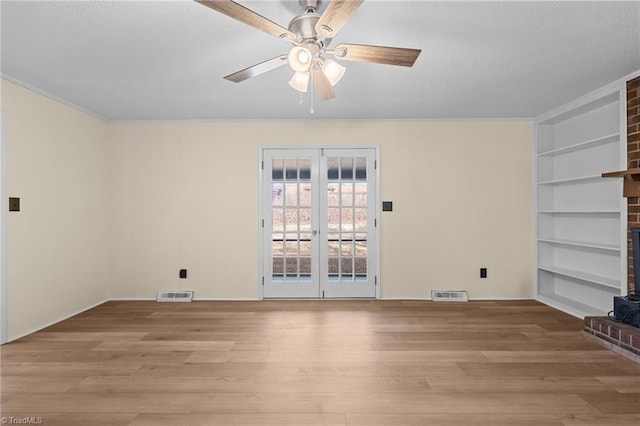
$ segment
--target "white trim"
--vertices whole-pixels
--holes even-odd
[[[64,105],[89,115],[105,122],[111,122],[110,120],[92,111],[85,108],[79,106],[65,99],[52,94],[47,92],[32,85],[15,78],[3,73],[0,73],[0,77],[12,83],[22,87],[40,95],[48,98],[52,100],[60,103]]]
[[[7,286],[7,242],[6,238],[7,224],[7,215],[6,168],[6,148],[4,126],[4,113],[0,111],[0,345],[6,343],[8,338],[8,303],[7,299],[8,295]]]
[[[264,300],[264,295],[263,278],[265,274],[264,263],[264,258],[266,251],[264,229],[262,225],[264,205],[269,201],[264,199],[264,193],[263,189],[264,179],[264,154],[266,150],[289,150],[293,151],[300,150],[374,150],[375,172],[375,206],[374,206],[377,225],[374,229],[376,244],[374,259],[376,265],[374,273],[378,283],[375,287],[375,300],[381,300],[381,228],[382,224],[381,191],[380,173],[381,167],[381,148],[380,144],[344,145],[340,144],[336,145],[322,145],[318,144],[302,145],[278,144],[259,144],[258,147],[258,194],[258,264],[257,289],[258,300]],[[340,298],[331,298],[332,301]]]
[[[125,297],[123,298],[111,298],[107,301],[109,302],[126,301],[151,301],[155,302],[157,298],[153,297],[131,297],[129,298]]]
[[[318,204],[320,191],[319,172],[321,157],[321,148],[295,148],[289,147],[285,149],[268,148],[262,149],[264,161],[263,183],[264,187],[259,189],[263,195],[262,202],[258,209],[265,220],[265,225],[263,229],[260,243],[263,247],[263,254],[260,259],[263,263],[263,268],[265,283],[263,290],[263,298],[316,298],[320,296],[320,265],[322,261],[318,262],[319,257],[315,257],[311,267],[311,280],[290,281],[286,280],[282,281],[276,280],[269,274],[271,261],[272,208],[271,197],[272,191],[271,184],[272,180],[269,175],[272,168],[271,162],[275,158],[287,157],[298,158],[310,158],[310,174],[311,194],[316,195],[311,203],[312,208],[311,229],[320,230],[319,225],[322,221],[318,215],[319,211],[315,210]],[[311,251],[315,256],[320,256],[320,237],[311,238]]]
[[[363,144],[359,145],[347,144],[344,145],[338,144],[325,145],[321,144],[307,144],[303,145],[283,144],[261,144],[257,147],[261,152],[266,149],[283,150],[317,149],[334,149],[338,150],[345,149],[345,150],[352,149],[374,149],[378,150],[381,146],[378,144]]]
[[[468,300],[469,302],[480,301],[538,301],[533,297],[469,297]],[[409,302],[416,301],[432,301],[431,297],[419,298],[395,297],[385,297],[377,300],[386,301],[405,301]],[[549,306],[552,308],[557,309],[553,306]]]
[[[628,291],[628,245],[627,241],[628,235],[628,197],[620,196],[620,232],[621,266],[620,264],[621,295],[627,295]],[[620,170],[626,170],[628,166],[628,139],[627,116],[627,88],[625,83],[624,87],[620,87],[620,104],[619,109],[620,129],[623,130],[619,135],[621,147],[620,152]],[[624,179],[617,179],[620,194],[623,194],[623,189]],[[640,70],[637,74],[640,76]]]
[[[538,155],[538,127],[534,121],[533,126],[532,163],[532,177],[533,217],[533,237],[532,241],[533,245],[533,263],[532,267],[533,281],[533,294],[535,295],[539,294],[539,274],[538,270],[539,258],[538,247],[539,243],[538,239],[539,227],[539,217],[540,215],[538,207]]]
[[[470,296],[469,301],[535,301],[535,299],[532,295],[532,297],[471,297]]]
[[[257,193],[258,201],[257,205],[258,207],[258,232],[257,236],[258,240],[258,255],[257,259],[258,263],[257,290],[257,296],[258,300],[264,300],[264,277],[265,273],[263,260],[265,255],[264,240],[264,232],[263,223],[264,219],[263,210],[263,206],[266,202],[263,195],[264,173],[264,152],[265,148],[260,144],[258,147],[258,167],[259,171],[258,176],[258,189]]]
[[[553,308],[580,319],[584,319],[585,316],[591,315],[587,313],[578,308],[573,307],[568,305],[546,297],[542,295],[537,295],[534,299],[540,303],[544,304]]]
[[[376,176],[375,174],[376,188],[375,194],[376,200],[375,213],[377,220],[377,225],[374,230],[376,241],[376,252],[375,256],[376,268],[375,272],[377,281],[377,284],[375,289],[376,293],[376,299],[380,300],[382,292],[381,291],[382,284],[381,265],[382,262],[381,255],[382,246],[381,241],[382,213],[381,184],[381,147],[379,144],[374,146],[376,169],[375,167]]]
[[[379,185],[379,176],[376,172],[378,158],[377,154],[378,148],[374,147],[342,148],[327,147],[323,151],[323,155],[321,159],[322,171],[319,181],[324,189],[329,182],[326,175],[328,158],[333,156],[340,157],[351,157],[360,156],[365,157],[368,171],[366,179],[368,196],[366,205],[367,213],[367,257],[369,265],[374,265],[368,271],[366,278],[363,282],[354,285],[348,282],[336,281],[329,280],[328,259],[328,247],[324,239],[320,252],[321,260],[320,289],[326,292],[329,298],[333,299],[337,297],[378,299],[378,267],[380,263],[378,255],[380,248],[377,230],[380,226],[376,224],[380,219],[378,212],[379,201],[377,189]],[[328,223],[327,210],[329,208],[326,190],[320,190],[321,201],[320,222],[324,224]],[[326,236],[329,230],[323,226],[319,226]]]
[[[61,318],[37,327],[27,332],[11,338],[7,343],[17,340],[37,332],[71,318],[81,314],[85,312],[95,308],[110,301],[105,299],[105,300],[90,306],[82,309],[71,314],[65,316]]]
[[[331,118],[277,119],[269,118],[247,119],[237,119],[231,118],[221,119],[109,119],[95,112],[77,105],[65,99],[47,92],[39,88],[4,73],[0,73],[1,78],[79,111],[83,112],[108,123],[192,123],[196,124],[211,123],[236,123],[240,122],[253,123],[284,123],[289,122],[300,123],[309,122],[313,123],[322,122],[366,122],[376,123],[383,122],[387,123],[400,122],[530,122],[539,121],[540,116],[534,117],[478,117],[460,118],[454,117],[432,118],[390,118],[386,119],[356,118],[343,119]],[[626,85],[626,82],[640,76],[640,70],[636,70],[627,75],[578,99],[579,100],[593,93],[603,90],[611,90],[614,86],[622,83]]]
[[[57,96],[30,84],[4,73],[0,73],[1,78],[26,89],[101,120],[108,123],[120,124],[139,123],[168,123],[195,124],[218,123],[285,123],[290,122],[294,123],[341,122],[377,123],[382,122],[390,123],[395,122],[512,122],[533,121],[533,117],[508,117],[504,118],[496,117],[483,118],[481,117],[459,118],[454,117],[432,118],[384,118],[380,119],[364,118],[349,118],[345,119],[337,118],[294,118],[288,119],[256,118],[252,119],[240,118],[200,119],[110,119],[61,97]]]
[[[141,301],[152,302],[156,302],[156,298],[115,298],[105,300],[54,321],[48,323],[21,334],[10,339],[5,343],[9,343],[38,332],[88,311],[109,302],[137,302]],[[297,298],[287,299],[268,299],[266,300],[307,301],[328,300],[335,301],[343,300],[364,301],[370,300],[389,301],[405,301],[409,302],[416,301],[431,301],[431,298],[422,298],[392,297],[379,299],[365,298],[335,298],[329,299],[313,298],[295,299]],[[562,311],[562,309],[541,302],[534,298],[528,298],[491,297],[487,298],[470,298],[468,302],[479,301],[530,301],[535,300],[551,308]],[[193,302],[260,302],[263,300],[256,298],[201,298],[197,299],[193,299]]]
[[[619,80],[623,80],[625,83],[625,87],[627,82],[634,79],[638,77],[640,77],[640,69],[635,71],[634,71],[621,79]]]
[[[194,298],[191,303],[196,302],[236,302],[257,301],[261,300],[257,298]],[[142,301],[157,302],[156,298],[130,298],[125,297],[121,298],[114,298],[110,299],[105,302],[125,302],[129,301],[133,302],[138,301]]]
[[[337,301],[341,300],[362,301],[372,300],[387,301],[431,301],[430,297],[425,298],[403,297],[367,298],[340,298],[340,297],[328,299],[316,298],[297,298],[267,299],[267,301],[303,301],[326,300]],[[194,298],[192,302],[258,302],[265,299],[254,298]],[[533,297],[479,297],[477,298],[469,298],[469,301],[538,301]],[[155,302],[156,298],[113,298],[102,303],[112,302],[143,301]],[[550,307],[557,309],[551,305]]]
[[[194,297],[193,302],[244,302],[259,301],[262,299],[254,298],[195,298]]]
[[[540,123],[557,116],[561,115],[565,112],[578,108],[585,104],[611,94],[616,91],[623,90],[626,94],[626,82],[639,76],[640,76],[640,69],[626,76],[568,102],[560,105],[535,117],[534,122]],[[626,102],[625,104],[625,118],[626,116]],[[626,123],[624,127],[626,130]]]
[[[408,122],[414,123],[425,122],[500,122],[533,122],[535,117],[496,118],[492,117],[482,118],[463,118],[459,117],[439,118],[428,118],[353,118],[349,119],[337,118],[257,118],[250,119],[246,118],[195,119],[130,119],[132,120],[120,119],[108,120],[103,118],[106,122],[117,124],[131,124],[140,123],[144,124],[163,123],[196,124],[205,124],[210,123],[215,124],[230,123],[232,124],[243,123],[330,123],[334,122],[341,123],[349,122],[366,123],[390,123],[399,122],[403,123]]]

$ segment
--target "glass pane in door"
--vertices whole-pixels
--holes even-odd
[[[262,225],[261,266],[262,273],[261,282],[263,298],[375,297],[377,288],[377,237],[376,218],[377,175],[374,148],[300,148],[264,149],[261,164],[262,173],[261,202]]]
[[[311,177],[311,158],[273,158],[271,166],[271,216],[272,220],[271,233],[271,277],[273,281],[311,281],[311,262],[312,214]]]
[[[351,156],[327,157],[327,205],[326,209],[327,219],[327,262],[328,280],[335,282],[349,282],[366,281],[368,277],[368,237],[369,223],[367,197],[367,157]]]

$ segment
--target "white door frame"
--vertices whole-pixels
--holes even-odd
[[[282,208],[288,209],[293,208],[298,210],[299,214],[307,210],[308,218],[304,225],[298,224],[296,231],[299,239],[305,234],[305,244],[310,252],[306,257],[309,261],[304,269],[309,268],[304,274],[304,279],[301,269],[294,280],[288,278],[288,264],[283,264],[283,280],[276,280],[268,273],[264,274],[263,297],[276,298],[319,298],[320,275],[319,270],[320,236],[320,217],[316,199],[320,189],[319,169],[320,165],[320,150],[311,148],[306,149],[263,149],[263,156],[264,165],[261,167],[264,172],[263,203],[260,207],[264,223],[262,225],[262,239],[264,269],[268,271],[271,267],[273,220],[271,207],[273,186],[270,182],[277,183],[268,178],[272,170],[273,160],[285,157],[285,163],[292,159],[303,160],[309,164],[308,178],[304,179],[300,176],[291,181],[287,176],[283,176]],[[288,206],[285,200],[289,198],[290,185],[306,187],[311,190],[307,202],[301,202],[299,198],[305,198],[298,193],[297,207]],[[290,241],[288,237],[292,231],[288,226],[283,235],[283,249],[289,250]],[[286,164],[282,164],[284,173]],[[299,161],[296,167],[301,167]]]
[[[375,265],[373,269],[375,276],[375,299],[381,299],[381,262],[380,237],[381,221],[380,174],[380,145],[294,145],[268,144],[258,146],[258,219],[258,240],[259,244],[257,288],[258,299],[264,300],[264,283],[265,277],[264,258],[267,254],[263,243],[264,239],[264,231],[263,206],[269,201],[264,199],[263,193],[264,175],[263,152],[267,149],[290,150],[319,149],[373,149],[375,154],[375,179],[376,183],[375,194],[375,219],[376,225],[374,229],[376,245],[375,252],[373,256]]]
[[[6,264],[7,256],[6,251],[7,247],[6,238],[6,229],[8,201],[6,194],[6,149],[4,129],[3,112],[0,111],[0,344],[6,343],[8,339],[8,315],[7,311],[8,307],[7,294],[7,273]]]

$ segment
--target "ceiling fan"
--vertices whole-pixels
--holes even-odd
[[[287,54],[283,54],[224,77],[225,79],[238,83],[288,64],[295,73],[289,83],[294,89],[304,93],[308,92],[310,81],[321,102],[336,97],[333,87],[344,75],[346,68],[338,63],[327,58],[328,53],[344,61],[355,61],[412,67],[422,50],[416,49],[341,43],[332,50],[327,49],[332,40],[364,0],[330,0],[322,14],[316,12],[322,0],[298,0],[305,11],[291,20],[287,29],[232,0],[194,0],[199,3],[243,23],[269,34],[289,42],[293,45]]]

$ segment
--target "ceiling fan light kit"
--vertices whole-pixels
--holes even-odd
[[[343,66],[336,62],[329,59],[325,59],[322,64],[322,68],[323,72],[328,79],[332,86],[334,86],[341,80],[344,75],[346,71],[346,67]]]
[[[288,62],[290,66],[294,72],[308,72],[310,68],[312,59],[312,54],[310,50],[304,47],[300,46],[295,46],[290,49],[288,56]]]
[[[305,94],[308,90],[310,76],[309,72],[296,72],[293,76],[289,82],[289,85],[296,90]]]
[[[422,50],[415,49],[353,44],[340,44],[333,50],[327,49],[332,40],[364,0],[329,0],[323,14],[315,12],[322,0],[298,0],[304,12],[291,20],[287,29],[232,0],[194,0],[199,3],[245,24],[286,41],[290,42],[293,46],[286,55],[281,55],[224,77],[225,79],[238,83],[277,68],[288,63],[294,74],[288,85],[302,93],[307,93],[310,83],[321,102],[336,97],[333,88],[345,74],[346,67],[325,57],[328,53],[342,60],[384,64],[408,67],[412,67]]]

